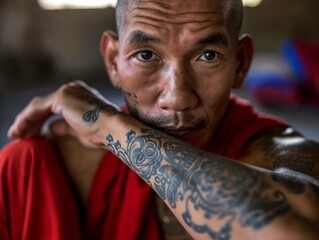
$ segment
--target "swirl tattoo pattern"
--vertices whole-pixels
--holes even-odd
[[[184,210],[182,217],[186,224],[195,231],[199,233],[208,234],[212,239],[221,240],[231,240],[232,228],[235,221],[244,228],[261,229],[276,218],[291,211],[291,207],[283,192],[274,187],[274,181],[281,181],[281,179],[263,178],[256,172],[244,166],[236,164],[232,161],[224,161],[219,158],[214,159],[213,155],[194,148],[178,140],[168,137],[160,132],[145,127],[139,136],[134,130],[126,134],[127,140],[124,149],[120,142],[114,140],[110,134],[106,137],[108,148],[146,181],[158,194],[162,199],[167,201],[172,208],[176,208],[177,203],[184,204]],[[291,191],[295,194],[302,194],[304,190],[302,183],[299,183],[298,191]],[[202,216],[201,221],[194,217],[194,211],[198,215]],[[217,222],[222,223],[213,227],[209,222]]]

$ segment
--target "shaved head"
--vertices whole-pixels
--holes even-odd
[[[118,0],[116,10],[118,36],[108,32],[104,34],[101,43],[102,51],[107,70],[113,85],[121,89],[129,112],[133,116],[148,125],[164,131],[198,147],[204,149],[211,145],[211,138],[218,130],[218,126],[223,120],[224,114],[227,109],[232,88],[240,88],[248,71],[253,51],[251,38],[245,35],[238,39],[242,20],[242,0]]]
[[[237,36],[239,35],[241,28],[243,16],[243,9],[242,0],[220,0],[223,1],[228,11],[228,16],[234,26]],[[119,36],[122,28],[125,21],[124,20],[125,13],[129,6],[129,4],[141,2],[143,2],[140,0],[119,0],[117,1],[116,10],[116,17],[117,31]],[[146,0],[144,0],[145,3]],[[210,0],[213,1],[215,0]]]
[[[116,6],[116,21],[117,31],[119,35],[121,30],[123,23],[123,17],[125,12],[127,8],[128,2],[131,0],[118,0]]]

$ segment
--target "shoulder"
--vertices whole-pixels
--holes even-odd
[[[306,138],[293,129],[291,128],[282,129],[278,128],[270,129],[255,136],[250,143],[246,153],[246,162],[248,158],[249,163],[272,170],[276,170],[282,168],[284,168],[300,172],[319,179],[319,143]]]

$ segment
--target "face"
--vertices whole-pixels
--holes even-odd
[[[225,5],[225,1],[219,0],[215,1],[207,0],[194,1],[190,0],[178,0],[173,2],[169,1],[147,1],[131,4],[126,12],[123,26],[120,33],[119,40],[110,51],[107,43],[104,50],[106,52],[115,50],[111,58],[106,59],[109,75],[114,84],[120,87],[123,91],[126,102],[131,113],[145,123],[198,147],[204,149],[208,147],[210,140],[216,132],[222,120],[229,101],[230,92],[233,86],[239,86],[246,72],[242,71],[239,53],[241,49]]]

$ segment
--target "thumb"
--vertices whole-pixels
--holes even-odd
[[[77,139],[84,147],[91,148],[101,148],[89,142],[85,139],[80,138],[76,133],[70,126],[63,118],[60,118],[51,123],[48,127],[50,129],[46,132],[48,132],[49,136],[58,137],[73,137]]]
[[[75,132],[68,124],[64,119],[60,119],[55,121],[49,126],[49,131],[52,135],[59,136],[59,137],[68,136],[77,137],[76,133]]]
[[[60,137],[69,136],[75,137],[77,135],[76,134],[73,130],[63,118],[61,115],[53,115],[49,118],[48,118],[42,128],[41,133],[41,134],[49,137],[52,136],[56,136]]]

